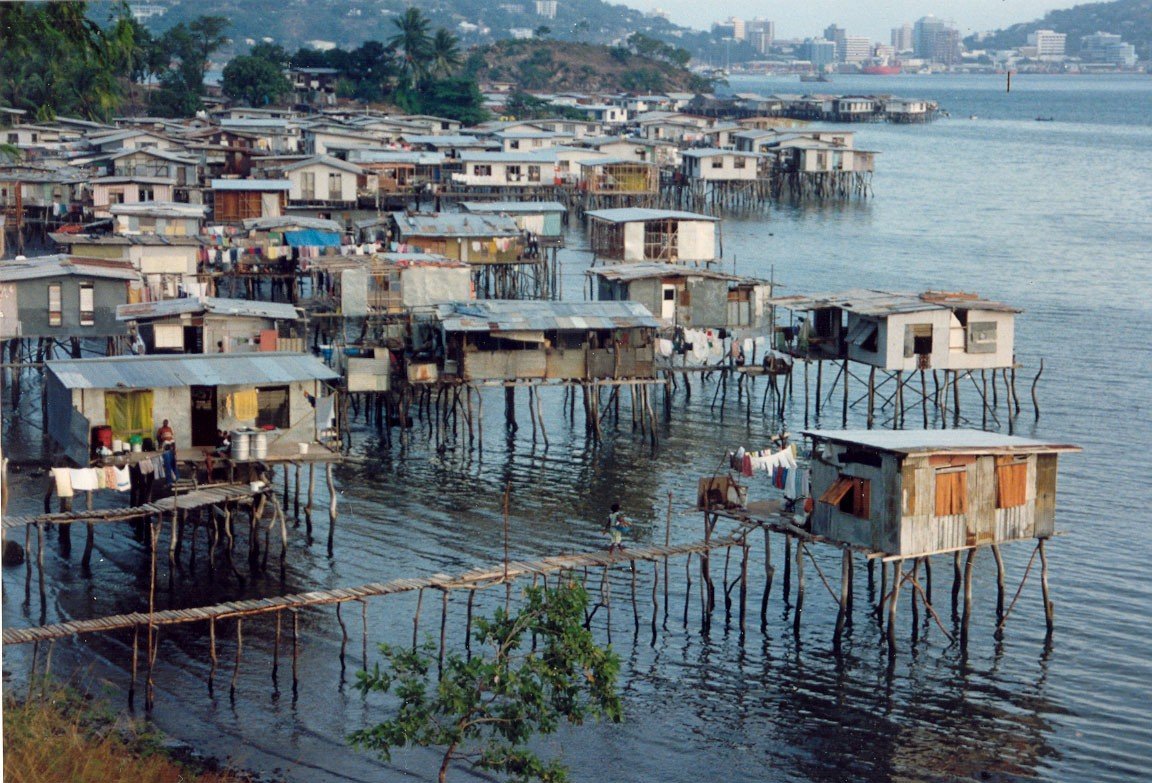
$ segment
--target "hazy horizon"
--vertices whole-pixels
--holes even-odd
[[[694,0],[626,0],[629,6],[646,11],[659,8],[667,12],[672,22],[699,29],[710,29],[712,23],[732,16],[748,19],[758,16],[775,22],[776,36],[782,38],[800,38],[820,35],[824,28],[834,23],[844,27],[850,35],[866,35],[876,41],[888,43],[891,28],[931,15],[955,22],[962,35],[1003,28],[1019,23],[1033,21],[1058,8],[1070,8],[1081,3],[1050,0],[956,0],[945,2],[926,0],[885,0],[881,2],[860,4],[834,0],[811,0],[801,6],[776,0],[731,0],[719,5],[701,4]]]

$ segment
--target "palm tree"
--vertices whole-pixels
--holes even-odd
[[[431,42],[431,65],[430,70],[433,75],[444,77],[449,76],[453,70],[461,65],[462,61],[459,48],[459,41],[457,37],[444,28],[439,28]]]
[[[400,51],[400,72],[408,85],[424,77],[427,72],[431,54],[431,40],[428,33],[430,22],[417,7],[409,7],[402,16],[393,22],[398,31],[389,41],[389,46]]]

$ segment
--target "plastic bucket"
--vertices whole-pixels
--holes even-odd
[[[98,447],[111,449],[113,444],[113,435],[112,428],[106,425],[103,425],[93,428],[94,443]]]
[[[254,459],[266,459],[268,451],[268,442],[267,433],[263,431],[258,431],[251,434],[251,451]]]
[[[112,451],[115,453],[122,453],[125,449],[123,440],[118,438],[114,438],[112,442]]]
[[[237,430],[232,432],[232,438],[231,455],[233,459],[242,461],[249,459],[249,450],[250,446],[249,433],[243,430]]]

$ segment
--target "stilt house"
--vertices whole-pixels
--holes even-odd
[[[175,435],[177,450],[216,446],[218,431],[244,427],[273,428],[267,435],[270,453],[298,453],[296,444],[317,441],[330,426],[334,398],[325,385],[339,376],[314,357],[298,353],[238,353],[188,356],[131,356],[46,362],[47,432],[58,448],[77,463],[87,464],[93,427],[109,425],[115,438],[128,441],[134,434],[150,440],[164,419],[168,419]]]
[[[615,208],[587,212],[591,250],[598,260],[614,262],[635,261],[691,262],[709,264],[718,258],[717,245],[717,232],[718,218],[702,214],[659,209],[631,208]]]
[[[842,430],[804,432],[814,443],[811,464],[811,494],[815,502],[811,518],[811,532],[834,541],[862,546],[892,555],[918,557],[980,545],[1051,536],[1055,533],[1055,498],[1058,454],[1079,451],[1079,447],[975,430]]]
[[[155,302],[122,305],[116,308],[116,320],[128,323],[139,337],[147,354],[200,354],[268,351],[302,351],[304,346],[305,324],[302,311],[287,303],[206,297],[201,298],[186,297]]]
[[[140,275],[131,265],[123,262],[55,255],[20,261],[0,262],[0,338],[33,337],[115,337],[127,334],[127,327],[115,319],[116,306],[129,302],[129,287],[140,285]]]
[[[834,294],[778,297],[770,303],[804,316],[791,329],[796,335],[790,350],[797,357],[813,359],[847,359],[889,371],[907,371],[919,369],[963,370],[1008,368],[1014,365],[1014,317],[1021,310],[965,293],[929,291],[920,295],[856,289]]]
[[[640,303],[659,318],[662,327],[709,328],[726,329],[740,336],[766,334],[771,330],[771,311],[766,303],[771,297],[771,284],[767,281],[739,277],[708,269],[655,262],[640,262],[606,265],[586,271],[596,283],[595,294],[599,301],[631,301]]]
[[[655,377],[654,342],[658,323],[644,306],[631,302],[537,302],[490,300],[440,305],[434,319],[413,331],[417,350],[436,364],[436,373],[410,366],[410,379],[458,378],[468,383],[511,383],[524,380],[585,381],[596,379],[651,379]]]

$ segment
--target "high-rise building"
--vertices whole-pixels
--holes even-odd
[[[557,14],[557,8],[558,4],[557,0],[535,0],[536,15],[551,19],[555,19]]]
[[[804,41],[799,48],[799,56],[803,59],[808,60],[818,70],[823,70],[826,65],[833,64],[836,60],[836,43],[822,38],[815,39],[809,38]]]
[[[905,23],[901,27],[891,28],[891,46],[898,52],[910,51],[914,49],[913,34],[913,28],[911,24]]]
[[[1059,57],[1065,55],[1066,41],[1067,35],[1049,30],[1038,30],[1028,35],[1028,45],[1036,47],[1036,53],[1038,57]]]
[[[838,45],[838,49],[837,53],[839,61],[844,62],[862,62],[870,58],[871,54],[872,46],[871,40],[866,36],[845,36],[843,40],[843,46]]]
[[[746,33],[748,42],[761,54],[767,53],[774,41],[774,22],[758,18],[746,21]]]
[[[731,38],[734,40],[741,41],[745,40],[746,34],[746,25],[744,20],[734,17],[730,17],[722,22],[717,22],[712,25],[712,32],[715,37],[720,38]]]
[[[836,46],[836,60],[843,63],[844,51],[844,46],[846,35],[846,29],[835,24],[831,24],[823,31],[823,36],[825,40],[832,41]]]
[[[1100,32],[1090,35],[1084,36],[1081,40],[1080,56],[1084,61],[1092,63],[1108,63],[1123,67],[1132,67],[1136,65],[1137,59],[1134,46],[1123,41],[1121,35]]]
[[[930,15],[918,20],[913,27],[913,49],[916,57],[948,65],[952,65],[959,61],[960,53],[960,40],[959,31],[950,23]]]

